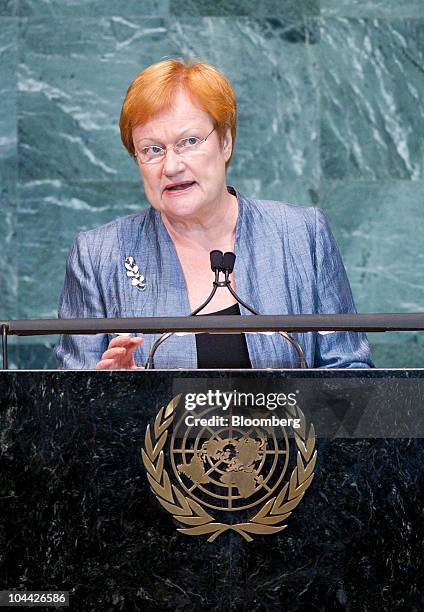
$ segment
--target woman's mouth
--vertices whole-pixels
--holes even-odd
[[[191,187],[195,185],[195,181],[184,181],[186,182],[177,183],[170,185],[166,186],[164,190],[167,194],[184,192],[191,188]]]

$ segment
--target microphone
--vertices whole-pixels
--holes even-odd
[[[223,269],[223,261],[224,257],[222,251],[216,250],[214,250],[210,252],[210,258],[211,268],[213,272],[220,271],[224,270]]]
[[[226,252],[223,256],[223,268],[226,275],[226,276],[232,273],[233,271],[236,258],[236,255],[232,252]]]
[[[215,273],[215,277],[212,290],[210,294],[203,304],[188,315],[191,316],[196,315],[207,306],[214,296],[219,287],[226,287],[238,303],[255,315],[260,314],[240,298],[231,286],[230,275],[233,272],[236,259],[235,253],[226,251],[224,255],[221,250],[214,250],[210,252],[210,262],[212,271]],[[166,332],[151,346],[145,368],[150,369],[154,369],[154,355],[156,351],[163,342],[173,335],[174,332]],[[305,369],[307,366],[303,351],[298,342],[286,332],[280,330],[278,333],[290,343],[295,349],[299,357],[300,363],[300,368]],[[224,282],[219,280],[220,272],[224,273],[225,278]]]

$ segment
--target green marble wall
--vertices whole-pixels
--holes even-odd
[[[421,133],[424,122],[424,0],[277,0],[129,0],[124,3],[108,0],[0,0],[0,207],[0,318],[54,317],[63,277],[66,255],[75,233],[147,206],[136,169],[119,142],[118,119],[123,96],[130,81],[141,68],[168,56],[199,57],[220,67],[231,80],[237,92],[240,112],[237,147],[228,179],[245,194],[323,207],[342,250],[359,311],[424,311],[424,275],[422,241],[424,225],[424,146]],[[375,334],[371,336],[376,364],[381,367],[423,366],[423,334]],[[54,367],[50,348],[53,338],[17,340],[12,348],[13,367]]]

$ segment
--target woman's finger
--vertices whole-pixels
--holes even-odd
[[[134,338],[126,336],[117,336],[110,341],[108,348],[122,347],[139,346],[143,342],[143,338],[139,337],[134,337]]]
[[[106,359],[111,359],[118,358],[125,356],[129,351],[129,349],[125,347],[113,347],[115,348],[110,348],[105,351],[101,356],[101,360]]]
[[[116,368],[116,363],[114,359],[107,359],[103,360],[103,358],[101,361],[96,364],[96,370],[108,369],[112,369]]]
[[[100,362],[96,365],[96,369],[123,369],[136,367],[134,362],[133,353],[144,340],[140,337],[131,338],[123,336],[112,339],[106,351],[102,355]]]

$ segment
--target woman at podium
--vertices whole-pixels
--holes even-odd
[[[241,298],[261,314],[341,313],[355,312],[353,297],[339,251],[322,211],[313,207],[300,207],[276,201],[264,201],[245,196],[227,184],[226,175],[234,150],[237,116],[236,98],[230,83],[216,68],[206,64],[166,60],[144,69],[131,83],[122,106],[120,125],[122,142],[139,169],[150,207],[95,229],[79,233],[70,251],[59,307],[59,318],[163,316],[189,315],[210,293],[214,279],[209,255],[212,250],[236,252],[236,261],[230,284]],[[265,368],[298,367],[298,355],[291,345],[278,334],[249,334],[199,334],[175,335],[161,345],[154,357],[157,368]],[[62,337],[56,348],[59,368],[142,368],[155,336],[131,337],[100,335]],[[324,335],[316,333],[295,334],[296,339],[302,347],[308,367],[372,367],[368,342],[364,334],[344,332]],[[250,314],[226,289],[219,289],[202,314]]]

